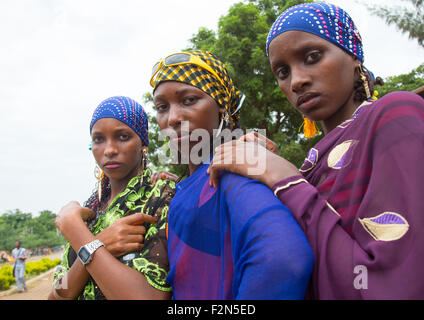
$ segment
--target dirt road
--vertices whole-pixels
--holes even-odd
[[[54,269],[51,270],[32,279],[26,282],[28,292],[18,293],[13,289],[7,291],[8,294],[2,296],[2,294],[6,294],[6,292],[0,292],[0,300],[46,300],[51,290],[53,281],[53,277]],[[48,256],[33,257],[29,261],[36,261],[46,257],[52,259],[61,258],[63,251],[55,253]]]

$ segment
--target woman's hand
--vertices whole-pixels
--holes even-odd
[[[271,188],[278,182],[288,177],[300,175],[298,169],[291,163],[277,154],[265,148],[262,144],[265,144],[266,140],[262,139],[254,142],[247,142],[241,139],[225,143],[215,149],[216,152],[207,171],[210,175],[210,184],[216,188],[221,171],[225,170],[253,179],[259,180],[264,184]],[[261,141],[265,143],[257,143]]]
[[[176,182],[177,181],[179,177],[176,175],[168,172],[162,171],[158,172],[156,172],[152,174],[151,179],[151,183],[154,185],[157,181],[161,179],[165,179]]]
[[[83,207],[76,201],[71,201],[60,210],[56,217],[55,222],[56,226],[62,234],[66,237],[66,231],[73,227],[76,224],[86,220],[89,218],[94,216],[94,212],[87,208]]]
[[[278,155],[278,147],[276,143],[262,135],[257,132],[253,131],[239,138],[240,141],[249,142],[255,142],[265,147],[272,152]]]
[[[143,248],[144,236],[146,229],[142,224],[145,222],[156,224],[156,219],[150,215],[142,214],[133,214],[119,219],[112,224],[97,235],[96,238],[103,242],[107,250],[115,257],[119,257],[131,252],[139,251]]]

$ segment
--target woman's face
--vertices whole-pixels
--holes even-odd
[[[353,101],[354,85],[355,80],[358,76],[355,70],[360,64],[360,62],[337,46],[322,38],[306,32],[298,31],[287,31],[276,37],[271,43],[269,49],[269,57],[271,68],[277,79],[280,88],[291,104],[305,116],[314,121],[322,121],[325,131],[329,131],[345,120],[351,117],[357,106]]]
[[[92,139],[92,151],[96,161],[99,166],[110,180],[128,180],[137,175],[139,169],[141,164],[142,154],[143,147],[140,137],[129,127],[120,121],[113,118],[102,118],[94,124],[91,135]]]
[[[212,137],[213,130],[218,128],[220,119],[218,114],[224,111],[224,108],[220,107],[213,98],[201,90],[195,87],[185,83],[173,81],[164,81],[158,85],[154,93],[154,103],[157,114],[156,116],[157,122],[161,130],[173,130],[176,135],[173,140],[171,136],[171,143],[177,143],[181,151],[181,145],[185,142],[189,143],[189,150],[198,143],[195,141],[189,141],[189,136],[195,129],[203,129],[207,132],[209,137]],[[188,128],[184,129],[182,123],[188,121]],[[210,143],[210,140],[206,142]]]

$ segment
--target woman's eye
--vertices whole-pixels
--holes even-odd
[[[281,80],[283,80],[288,77],[289,73],[289,68],[286,66],[279,68],[276,73],[277,78]]]
[[[120,140],[123,141],[127,141],[129,139],[129,135],[125,134],[121,134],[120,136]]]
[[[320,51],[315,51],[311,52],[306,55],[305,62],[307,64],[312,64],[316,62],[320,59],[322,55]]]
[[[189,96],[191,97],[187,97],[183,99],[183,104],[187,106],[191,105],[197,102],[198,100],[198,98],[197,97]]]
[[[158,112],[162,112],[166,110],[167,108],[168,107],[164,104],[157,104],[159,105],[154,105],[153,108],[155,110]]]
[[[98,144],[102,142],[103,140],[103,138],[101,137],[93,137],[92,139],[92,143],[94,144]]]

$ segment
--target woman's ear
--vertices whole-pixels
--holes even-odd
[[[224,116],[226,111],[225,107],[220,107],[219,109],[220,117],[223,117]]]
[[[354,65],[355,71],[361,72],[359,71],[361,71],[362,65],[361,61],[356,58],[354,60]]]

